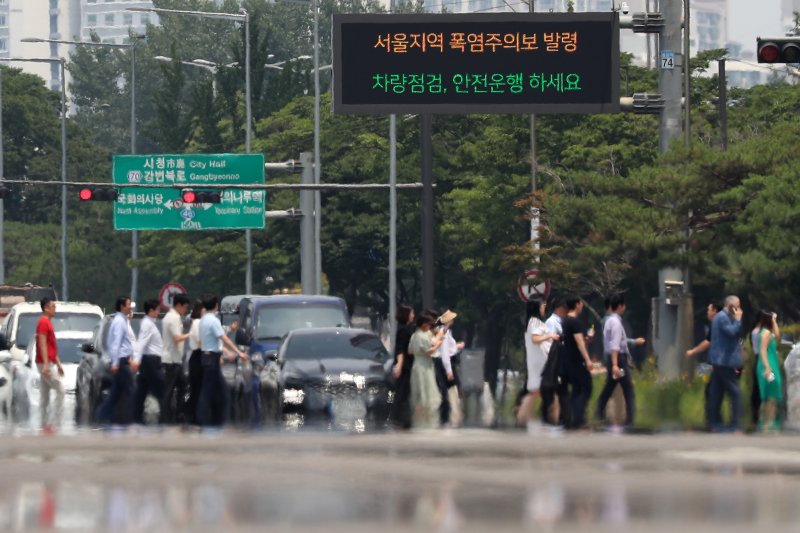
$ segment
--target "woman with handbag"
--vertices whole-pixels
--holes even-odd
[[[452,334],[452,327],[457,314],[448,309],[446,312],[439,317],[438,322],[441,323],[444,334],[439,352],[446,377],[446,388],[448,401],[450,410],[447,424],[451,427],[460,427],[463,421],[463,413],[461,408],[460,389],[460,385],[454,363],[457,356],[464,348],[464,342],[456,342]]]

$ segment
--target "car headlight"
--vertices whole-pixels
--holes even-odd
[[[301,389],[296,389],[290,388],[288,389],[284,389],[283,394],[283,403],[291,405],[302,405],[305,395],[304,391]]]

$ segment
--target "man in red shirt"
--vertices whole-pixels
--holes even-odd
[[[36,328],[36,362],[40,375],[40,389],[41,395],[40,399],[41,419],[42,426],[45,431],[52,431],[53,426],[58,426],[61,422],[65,391],[61,378],[65,374],[57,352],[57,347],[55,334],[51,319],[56,313],[56,303],[52,298],[46,297],[40,301],[42,313]],[[48,410],[51,390],[56,391],[55,411],[48,413]]]

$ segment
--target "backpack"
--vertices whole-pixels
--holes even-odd
[[[554,390],[559,384],[559,374],[561,353],[563,348],[563,341],[557,340],[558,341],[553,341],[547,355],[547,359],[541,375],[541,389],[545,389]]]

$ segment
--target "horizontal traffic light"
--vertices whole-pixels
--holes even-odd
[[[118,191],[112,187],[88,187],[86,188],[82,188],[79,193],[79,197],[81,201],[116,201],[118,197]]]
[[[205,191],[183,190],[181,194],[183,202],[187,204],[220,203],[221,201],[221,193],[218,191]]]
[[[800,63],[800,37],[786,37],[782,38],[757,38],[757,51],[759,63]]]

